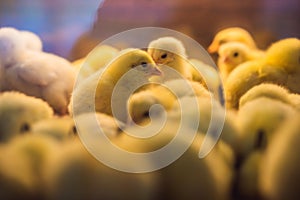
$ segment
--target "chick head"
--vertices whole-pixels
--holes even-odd
[[[149,43],[148,48],[148,52],[156,63],[159,64],[168,65],[173,62],[176,58],[176,55],[182,57],[186,58],[187,57],[185,48],[181,41],[173,37],[162,37]]]
[[[224,29],[217,33],[213,40],[213,41],[209,47],[208,46],[208,51],[211,53],[215,53],[219,50],[220,46],[228,42],[232,42],[234,41],[243,43],[249,47],[250,48],[255,49],[256,47],[256,45],[253,38],[249,32],[239,27],[230,27],[232,28],[228,28]]]
[[[5,92],[0,95],[0,140],[1,142],[9,140],[11,138],[15,135],[25,133],[30,131],[32,124],[37,121],[43,119],[49,118],[53,116],[53,111],[49,105],[45,102],[43,100],[28,96],[21,93],[13,92]]]
[[[12,63],[16,57],[16,56],[20,55],[20,54],[24,47],[25,49],[25,44],[23,39],[21,36],[20,32],[16,29],[8,27],[5,27],[0,29],[0,64],[4,66],[7,65],[12,64]]]
[[[120,51],[116,58],[111,61],[107,66],[108,73],[113,74],[118,79],[127,72],[132,69],[134,70],[143,76],[149,78],[150,76],[157,75],[161,75],[162,73],[157,67],[151,56],[144,51],[139,49],[126,49],[121,51]]]
[[[279,41],[271,45],[267,51],[265,60],[267,64],[274,66],[282,67],[283,68],[289,72],[293,72],[296,70],[300,69],[300,40],[296,38],[288,38]]]
[[[247,52],[248,54],[250,50],[245,44],[238,42],[229,42],[220,46],[218,53],[222,63],[232,66],[231,69],[231,70],[237,66],[238,65],[246,61],[247,61]]]

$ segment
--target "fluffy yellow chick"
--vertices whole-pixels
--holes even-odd
[[[114,112],[117,112],[115,117],[119,120],[125,122],[127,119],[127,114],[126,107],[129,96],[139,87],[149,82],[147,79],[153,75],[161,75],[161,71],[156,66],[151,57],[144,51],[137,49],[128,49],[120,52],[118,56],[109,63],[105,69],[96,73],[88,78],[74,89],[73,96],[72,112],[76,115],[86,112],[92,112],[96,111],[110,115],[113,115],[112,107],[114,108]]]
[[[51,153],[57,155],[59,147],[55,141],[45,137],[31,134],[16,137],[8,143],[0,146],[0,193],[0,199],[24,199],[28,200],[33,199],[43,199],[43,178],[42,173],[44,167],[48,167],[45,163]]]
[[[96,199],[139,200],[157,199],[157,178],[156,174],[142,174],[126,173],[110,168],[94,158],[83,146],[80,142],[73,142],[61,147],[59,155],[54,155],[49,159],[44,173],[46,190],[45,190],[47,199],[54,200],[61,200],[68,199],[72,200],[83,199]],[[108,151],[97,142],[95,146],[100,151],[105,151],[109,154],[111,158],[116,158],[113,152]],[[123,157],[118,157],[117,159],[127,165],[136,165],[140,163],[131,163]],[[145,160],[144,164],[149,161]]]
[[[33,97],[27,96],[21,93],[15,92],[5,92],[0,94],[0,141],[3,142],[7,141],[11,138],[18,134],[21,134],[30,131],[32,124],[40,120],[45,119],[50,119],[53,115],[53,111],[51,107],[47,103],[40,99]]]
[[[188,62],[185,48],[181,41],[173,37],[164,37],[156,39],[150,42],[148,46],[148,52],[155,62],[155,63],[159,64],[160,69],[163,71],[164,75],[162,78],[163,82],[168,80],[180,78],[180,75],[187,79],[191,79],[192,75],[190,69],[190,65]]]
[[[209,53],[215,53],[219,51],[220,46],[228,42],[238,42],[243,43],[252,49],[256,49],[256,45],[254,40],[250,33],[246,30],[242,28],[238,27],[232,27],[221,30],[217,33],[214,38],[213,41],[208,48]]]
[[[299,61],[300,51],[300,40],[295,38],[287,38],[279,41],[273,44],[266,52],[266,56],[260,60],[250,61],[242,64],[233,71],[228,78],[225,84],[225,93],[226,107],[238,109],[239,100],[241,96],[254,86],[263,83],[272,83],[284,86],[292,93],[300,93],[299,83],[300,71],[300,65]]]
[[[105,45],[100,45],[96,47],[85,57],[80,59],[79,59],[73,62],[72,64],[75,68],[79,70],[79,73],[77,77],[77,81],[81,81],[94,73],[101,68],[105,67],[105,65],[115,57],[119,51],[115,48],[111,46]]]
[[[287,121],[279,128],[269,146],[266,151],[265,155],[263,156],[260,168],[259,186],[264,198],[267,199],[277,200],[292,199],[300,199],[299,185],[300,171],[299,172],[300,164],[299,154],[300,152],[300,136],[299,132],[300,128],[300,115],[298,114],[291,119]]]
[[[265,97],[276,100],[280,101],[289,105],[297,107],[293,104],[295,104],[290,97],[290,95],[289,91],[285,88],[281,86],[275,84],[267,83],[262,83],[248,90],[240,99],[239,104],[239,108],[240,108],[246,104],[246,103],[261,97]]]
[[[183,154],[174,162],[154,173],[158,173],[160,178],[161,192],[159,198],[176,200],[181,199],[229,199],[232,176],[232,169],[225,161],[218,148],[214,148],[208,156],[200,160],[198,156],[200,146],[204,140],[204,135],[196,133],[197,135],[194,141]],[[139,153],[158,152],[154,150],[160,149],[168,144],[176,134],[176,130],[178,127],[178,123],[170,121],[165,124],[165,126],[155,136],[147,138],[138,138],[123,134],[113,140],[118,147],[130,152]],[[175,154],[176,151],[189,142],[187,137],[189,134],[190,129],[184,129],[186,135],[177,136],[174,149],[169,156]],[[157,164],[159,160],[155,159],[154,155],[150,161]],[[126,131],[134,131],[135,127]],[[159,158],[163,159],[163,156],[167,156],[162,154]]]
[[[231,73],[231,71],[237,67],[239,65],[247,61],[263,58],[264,54],[264,52],[258,50],[254,50],[249,47],[243,43],[237,42],[229,42],[220,46],[220,47],[218,51],[219,58],[218,59],[218,65],[223,81],[226,81],[227,76]]]
[[[244,158],[252,152],[256,150],[264,151],[271,140],[275,131],[277,130],[284,121],[289,119],[295,115],[296,113],[295,109],[291,106],[279,101],[264,97],[260,97],[249,102],[239,109],[236,124],[238,124],[239,132],[238,142],[239,146],[238,150],[240,156]]]
[[[41,135],[48,136],[55,139],[59,141],[66,141],[71,140],[74,136],[75,135],[74,130],[74,122],[72,117],[68,116],[63,116],[65,117],[55,117],[47,119],[44,119],[34,123],[30,129],[30,132]]]

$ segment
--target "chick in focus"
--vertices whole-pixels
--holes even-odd
[[[287,88],[291,93],[300,93],[300,88],[298,87],[300,78],[300,65],[299,61],[300,53],[300,40],[296,38],[288,38],[279,41],[270,46],[266,52],[266,56],[262,60],[249,61],[238,66],[230,75],[227,80],[225,84],[225,93],[226,107],[230,109],[231,108],[237,109],[238,107],[240,97],[244,94],[251,88],[256,85],[263,83],[271,83],[280,85]]]
[[[231,72],[233,70],[239,65],[247,61],[263,58],[264,54],[264,52],[258,50],[254,50],[250,48],[246,45],[242,43],[238,42],[227,42],[229,43],[222,44],[219,49],[218,52],[219,57],[218,60],[218,67],[219,67],[223,82],[227,80],[226,79]]]
[[[128,114],[127,109],[127,100],[133,92],[144,84],[149,83],[149,77],[162,74],[155,64],[151,57],[144,51],[137,49],[127,49],[122,51],[108,64],[106,68],[96,73],[89,77],[82,83],[75,87],[73,94],[72,108],[72,112],[76,115],[87,112],[94,112],[94,111],[107,114],[112,116],[114,111],[114,117],[123,122],[126,122]]]
[[[5,142],[9,140],[16,135],[25,133],[31,130],[32,124],[40,120],[45,119],[50,119],[53,115],[53,111],[51,107],[47,103],[40,99],[33,97],[27,96],[21,93],[15,92],[5,92],[0,94],[0,142]]]
[[[210,53],[214,53],[218,52],[219,49],[221,45],[222,45],[229,42],[239,42],[244,44],[250,48],[252,49],[256,49],[257,48],[254,40],[251,34],[246,30],[242,28],[238,27],[229,27],[231,28],[227,28],[220,31],[216,34],[212,42],[208,48],[208,52]]]
[[[71,66],[70,62],[56,55],[44,52],[31,50],[26,47],[26,43],[20,32],[11,28],[0,28],[0,67],[3,68],[0,72],[4,74],[0,77],[5,77],[5,80],[3,80],[1,88],[2,91],[9,91],[14,90],[22,92],[30,96],[34,96],[42,99],[48,102],[49,105],[52,106],[56,113],[63,115],[67,113],[67,107],[69,103],[76,75],[74,68]]]

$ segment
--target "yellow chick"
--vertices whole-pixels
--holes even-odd
[[[246,30],[242,28],[238,27],[231,27],[222,30],[217,33],[214,38],[213,41],[208,48],[208,52],[211,53],[215,53],[219,51],[220,46],[228,42],[238,42],[243,43],[252,49],[256,49],[256,45],[254,40],[250,33]]]
[[[119,51],[115,48],[111,46],[107,45],[100,45],[96,47],[85,57],[72,62],[72,64],[77,70],[78,68],[79,73],[77,77],[77,81],[80,81],[86,78],[94,73],[98,70],[104,67],[110,61],[116,56]]]
[[[237,42],[229,42],[220,46],[219,50],[218,51],[219,58],[218,59],[218,67],[219,67],[223,82],[227,80],[226,79],[233,69],[234,69],[239,65],[247,61],[263,58],[265,52],[257,50],[253,50],[243,43]]]
[[[127,200],[140,200],[157,199],[156,194],[158,193],[157,174],[143,174],[125,173],[109,167],[94,158],[84,147],[80,142],[72,142],[60,148],[60,153],[51,157],[48,162],[44,172],[45,182],[45,191],[47,199],[54,200],[61,200],[68,199],[72,200],[83,199],[104,199]],[[106,150],[100,143],[95,143],[94,147],[100,151],[105,151],[112,158],[116,158],[116,155],[112,152]],[[129,162],[125,157],[118,157],[117,159],[126,165],[137,165],[140,163]],[[145,160],[143,164],[145,164],[149,161]]]
[[[296,107],[294,102],[293,102],[289,92],[287,89],[281,86],[275,84],[267,83],[262,83],[258,85],[253,87],[246,92],[240,99],[239,104],[239,109],[247,103],[251,101],[261,97],[266,97],[271,99],[280,101],[289,105],[294,106]]]
[[[238,150],[240,157],[244,158],[252,152],[256,150],[263,152],[271,140],[275,131],[277,130],[284,121],[289,119],[296,114],[296,110],[291,106],[279,101],[264,97],[260,97],[249,102],[239,109],[236,123],[238,126],[240,134],[238,138]]]
[[[65,117],[55,117],[47,119],[44,119],[34,123],[30,129],[31,133],[41,135],[48,136],[59,141],[66,141],[71,140],[74,136],[75,135],[74,130],[74,122],[72,117],[68,116],[63,116]]]
[[[75,115],[86,112],[92,112],[96,111],[110,115],[113,115],[113,108],[116,115],[116,118],[121,121],[126,122],[128,115],[126,109],[127,101],[130,95],[138,88],[144,84],[149,83],[148,79],[153,75],[162,75],[161,71],[156,66],[151,57],[144,51],[137,49],[128,49],[120,52],[118,56],[109,63],[108,63],[106,68],[101,71],[99,71],[75,87],[73,94],[72,111]]]
[[[55,141],[45,137],[31,134],[19,136],[13,139],[9,143],[0,146],[0,193],[0,199],[24,199],[28,200],[33,199],[44,199],[43,193],[44,189],[43,184],[43,168],[48,166],[46,165],[46,161],[51,154],[57,155],[59,147]]]
[[[148,46],[148,53],[159,66],[161,70],[162,70],[164,74],[162,82],[173,79],[179,79],[180,75],[187,79],[191,79],[192,75],[190,69],[190,65],[188,62],[185,48],[181,41],[173,37],[163,37],[157,39],[150,42]]]
[[[40,99],[33,97],[27,96],[21,93],[15,92],[5,92],[0,94],[0,141],[5,142],[9,140],[16,135],[25,133],[32,128],[32,124],[40,120],[45,119],[50,119],[53,115],[53,111],[51,107],[47,103]]]
[[[292,93],[300,93],[299,83],[300,71],[300,65],[299,61],[300,51],[300,40],[295,38],[287,38],[279,41],[275,43],[266,51],[266,55],[263,59],[259,60],[251,61],[244,63],[238,66],[230,75],[227,80],[225,84],[225,99],[227,108],[232,108],[237,109],[238,107],[240,97],[245,93],[251,88],[256,85],[263,83],[272,83],[284,86]]]
[[[262,193],[264,199],[280,200],[289,199],[300,199],[299,184],[300,172],[299,174],[300,162],[299,156],[300,150],[300,136],[299,132],[300,128],[300,115],[298,114],[293,116],[293,118],[285,122],[276,132],[274,137],[266,151],[261,163],[260,168],[259,186]]]

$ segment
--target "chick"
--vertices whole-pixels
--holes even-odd
[[[238,42],[243,43],[252,49],[256,49],[256,45],[254,40],[250,33],[246,30],[242,28],[238,27],[231,27],[222,30],[217,33],[214,38],[213,41],[208,48],[208,52],[211,53],[215,53],[219,51],[220,46],[228,42]]]
[[[299,85],[300,67],[299,59],[300,53],[300,40],[295,38],[287,38],[279,41],[275,43],[266,51],[266,55],[263,59],[259,60],[251,61],[244,63],[238,66],[230,75],[227,80],[225,84],[225,92],[226,108],[232,108],[237,109],[240,97],[245,93],[251,88],[256,85],[263,83],[271,83],[280,85],[287,88],[291,93],[300,93]]]
[[[0,94],[0,141],[4,143],[16,135],[25,133],[31,129],[32,124],[40,120],[45,119],[50,119],[53,115],[53,111],[51,107],[47,103],[40,99],[24,95],[24,94],[16,92],[5,92]]]
[[[247,61],[263,58],[264,54],[264,52],[263,51],[255,50],[252,49],[246,45],[242,43],[238,42],[229,42],[220,46],[220,47],[218,51],[219,58],[218,59],[218,67],[219,67],[223,82],[227,80],[226,79],[233,69],[234,69],[239,65]]]
[[[289,95],[290,95],[289,91],[285,88],[281,86],[275,84],[267,83],[262,83],[248,90],[240,99],[239,104],[239,109],[247,103],[251,101],[261,97],[265,97],[276,100],[280,101],[289,105],[294,106],[295,102],[294,104],[292,100]]]
[[[26,43],[26,48],[34,51],[42,51],[43,49],[43,45],[41,40],[39,36],[34,33],[30,31],[20,31],[21,35],[24,39]]]
[[[24,199],[28,200],[33,199],[44,199],[43,190],[43,168],[48,166],[45,163],[51,153],[57,155],[57,150],[59,147],[55,141],[48,138],[31,134],[16,137],[8,143],[0,146],[0,193],[0,199]]]
[[[161,77],[163,82],[169,80],[173,79],[177,79],[181,76],[188,79],[192,79],[192,75],[190,69],[190,65],[188,62],[185,48],[181,41],[173,37],[164,37],[156,39],[150,42],[148,46],[148,52],[155,62],[155,63],[159,64],[160,69],[163,71],[164,75],[165,76]]]
[[[76,133],[74,129],[75,129],[75,127],[73,119],[69,116],[60,117],[56,116],[51,118],[40,120],[36,122],[31,126],[30,131],[34,134],[43,135],[57,140],[58,141],[67,141],[72,139]]]
[[[119,51],[115,48],[111,46],[105,45],[101,45],[96,47],[85,57],[80,59],[73,62],[72,65],[79,70],[80,70],[76,81],[80,81],[86,78],[94,73],[101,68],[105,67],[105,65],[115,57]]]
[[[114,117],[123,122],[126,122],[128,114],[126,106],[129,96],[138,88],[143,85],[149,83],[148,78],[153,75],[162,75],[161,71],[156,67],[154,62],[147,52],[137,49],[128,49],[120,52],[118,56],[109,63],[108,63],[106,68],[94,74],[75,87],[73,94],[72,109],[73,114],[76,115],[86,112],[95,112],[93,111],[104,113],[109,115],[113,115],[113,108],[114,110]]]
[[[115,138],[114,143],[119,147],[127,151],[139,154],[142,153],[153,153],[158,152],[171,143],[174,149],[169,149],[170,152],[161,153],[159,156],[149,156],[150,161],[156,164],[155,167],[164,167],[160,165],[156,166],[165,157],[169,158],[180,153],[177,160],[156,172],[159,173],[161,190],[160,191],[160,198],[165,199],[171,199],[175,200],[180,199],[229,199],[230,188],[232,177],[232,169],[224,160],[218,149],[219,148],[214,148],[208,156],[202,159],[198,157],[199,148],[204,139],[204,135],[200,134],[197,134],[193,142],[193,138],[189,138],[193,130],[183,128],[182,130],[184,134],[177,133],[178,123],[170,121],[168,120],[155,136],[146,138],[138,138],[130,136],[127,134],[121,134],[119,138]],[[136,127],[128,129],[125,132],[135,132]],[[160,121],[154,121],[152,125],[154,125],[148,129],[154,128],[156,123],[160,123]],[[186,145],[188,146],[186,151],[178,152]],[[172,144],[173,140],[176,134],[176,141]],[[137,163],[138,165],[142,165],[142,163]],[[192,141],[192,145],[188,143]]]
[[[61,200],[68,199],[72,200],[87,199],[120,199],[124,200],[145,199],[157,199],[156,195],[157,193],[157,175],[153,174],[143,174],[125,173],[109,167],[97,160],[88,152],[86,150],[80,142],[74,142],[64,145],[60,150],[60,154],[51,157],[48,162],[44,172],[46,189],[45,190],[47,199],[52,200]],[[104,151],[112,158],[116,158],[116,155],[97,142],[94,148],[100,151]],[[117,157],[118,161],[123,163],[126,165],[135,165],[140,164],[129,162],[123,157]],[[148,161],[146,159],[144,163],[145,165]]]
[[[237,120],[238,127],[240,130],[240,134],[238,139],[239,149],[239,154],[243,159],[252,152],[256,150],[264,151],[271,140],[275,131],[277,130],[284,121],[289,119],[296,114],[295,109],[291,106],[279,101],[264,97],[260,97],[249,102],[239,109]]]
[[[274,137],[266,151],[265,155],[263,156],[260,168],[259,186],[264,198],[267,199],[277,200],[290,199],[300,199],[299,185],[299,181],[300,175],[299,171],[300,163],[299,155],[300,151],[300,136],[299,132],[300,128],[300,118],[299,114],[293,116],[293,118],[285,122],[276,132]]]
[[[3,73],[5,77],[5,85],[1,89],[5,91],[16,90],[24,93],[28,95],[37,97],[47,101],[50,106],[52,106],[56,113],[63,115],[67,113],[67,106],[68,106],[75,79],[76,73],[69,61],[66,60],[53,54],[37,51],[33,51],[26,48],[25,49],[26,43],[20,35],[20,33],[15,30],[7,28],[2,28],[0,31],[0,67],[4,67]]]

